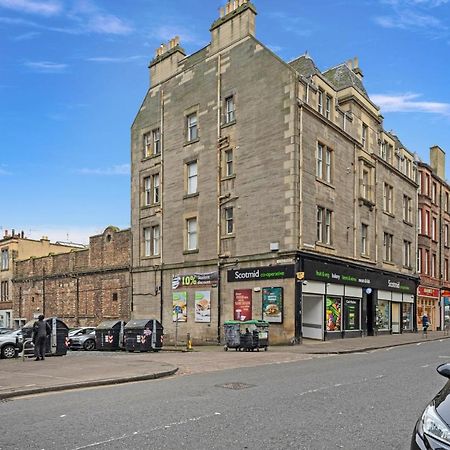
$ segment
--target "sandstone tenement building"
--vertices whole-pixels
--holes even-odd
[[[326,339],[414,330],[415,325],[415,303],[417,280],[415,275],[417,188],[415,159],[395,135],[384,130],[381,112],[368,96],[357,58],[322,72],[308,54],[287,63],[255,38],[256,8],[249,0],[229,2],[211,27],[211,43],[187,57],[177,37],[159,48],[150,66],[150,86],[131,128],[132,178],[132,273],[134,316],[160,318],[169,341],[174,338],[175,327],[180,334],[190,333],[195,342],[218,341],[225,319],[267,319],[271,324],[271,343],[291,342],[303,337]]]

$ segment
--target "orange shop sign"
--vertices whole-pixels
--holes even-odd
[[[417,294],[420,296],[431,297],[435,298],[439,298],[439,289],[435,288],[431,288],[422,286],[420,286],[419,285]]]

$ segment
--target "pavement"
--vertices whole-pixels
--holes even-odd
[[[359,338],[350,338],[326,341],[303,340],[301,344],[288,346],[270,346],[268,351],[252,352],[224,351],[220,345],[199,346],[188,352],[181,347],[169,347],[158,353],[92,352],[70,352],[64,357],[49,357],[42,361],[31,359],[0,360],[0,401],[5,399],[48,392],[108,385],[149,380],[176,375],[180,376],[235,368],[303,361],[321,357],[350,353],[367,352],[379,349],[414,344],[418,345],[435,340],[442,340],[450,338],[443,332],[429,332],[426,338],[421,332],[396,335],[387,335]]]

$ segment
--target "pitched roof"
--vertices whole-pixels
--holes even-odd
[[[330,69],[329,69],[323,73],[324,77],[328,80],[335,86],[337,90],[341,90],[350,87],[354,87],[362,94],[368,98],[368,94],[360,78],[345,64],[342,64]]]
[[[316,66],[314,62],[309,55],[305,54],[294,60],[289,63],[290,66],[294,68],[297,72],[306,77],[317,74],[320,74],[320,70]]]

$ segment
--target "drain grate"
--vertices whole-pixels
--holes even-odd
[[[248,388],[255,387],[255,385],[245,383],[237,382],[231,382],[229,383],[228,383],[220,385],[216,385],[216,387],[219,387],[234,390],[239,390]]]

